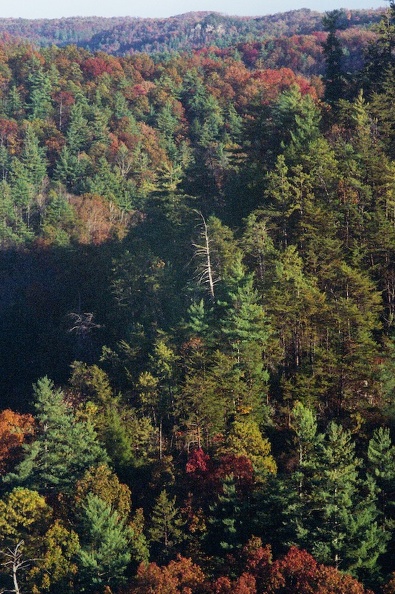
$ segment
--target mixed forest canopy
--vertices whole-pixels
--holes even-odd
[[[47,594],[288,594],[391,594],[395,592],[395,379],[395,1],[384,11],[333,11],[321,16],[306,10],[252,20],[198,12],[167,20],[67,19],[60,21],[1,20],[0,63],[0,394],[0,592]]]
[[[79,17],[55,19],[42,19],[0,18],[0,34],[5,38],[9,36],[30,41],[42,47],[56,45],[61,47],[72,44],[93,51],[104,51],[118,56],[136,52],[145,52],[149,53],[185,51],[212,45],[220,47],[228,47],[240,42],[252,41],[268,43],[276,39],[290,37],[295,35],[310,36],[323,31],[322,18],[324,14],[306,9],[301,9],[288,12],[258,17],[248,17],[230,16],[214,12],[191,12],[169,18],[156,19],[150,18],[116,17],[112,18],[96,17]],[[384,12],[384,8],[376,10],[352,10],[345,12],[342,27],[349,30],[349,35],[366,32],[372,25],[379,22]]]

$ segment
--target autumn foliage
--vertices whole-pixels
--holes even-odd
[[[366,590],[360,583],[349,575],[343,574],[334,568],[324,566],[319,564],[305,551],[292,547],[286,555],[276,561],[272,560],[270,547],[257,546],[257,542],[251,541],[244,552],[247,556],[244,570],[235,580],[223,575],[212,581],[208,580],[198,566],[193,564],[191,560],[180,556],[166,566],[160,567],[154,563],[139,566],[135,585],[126,594],[317,594],[373,594],[370,590]]]
[[[395,1],[384,11],[333,11],[321,16],[305,9],[261,18],[231,17],[203,11],[160,20],[146,19],[0,20],[0,475],[0,591],[46,594],[362,594],[394,593],[395,495],[394,397],[395,393],[395,91]]]
[[[26,439],[34,435],[35,423],[33,416],[26,414],[20,414],[7,409],[0,412],[0,472],[3,473],[9,469],[11,465],[15,463],[21,456],[21,447]]]

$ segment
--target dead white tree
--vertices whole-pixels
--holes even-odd
[[[17,594],[22,594],[18,581],[18,572],[28,569],[33,561],[37,561],[37,559],[24,558],[23,553],[24,540],[20,540],[14,548],[8,547],[0,552],[5,559],[1,564],[3,567],[7,568],[13,581],[14,589],[4,589],[0,591],[0,594],[12,593]]]
[[[211,244],[208,226],[206,221],[202,213],[196,211],[202,220],[201,232],[200,236],[201,240],[199,243],[194,243],[193,246],[195,249],[195,255],[199,260],[199,264],[197,270],[197,281],[198,283],[207,285],[210,297],[214,302],[215,296],[215,285],[219,280],[216,276],[213,268]]]
[[[102,328],[101,326],[93,321],[94,314],[89,312],[79,313],[72,312],[67,315],[72,321],[72,325],[69,329],[68,332],[77,334],[79,336],[85,337],[94,329]]]

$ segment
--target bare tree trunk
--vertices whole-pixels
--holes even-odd
[[[207,284],[211,299],[214,301],[215,297],[215,284],[214,273],[212,263],[210,241],[207,223],[201,212],[198,213],[202,220],[203,224],[203,228],[201,236],[203,241],[203,244],[193,244],[196,249],[196,254],[204,259],[204,263],[201,270],[199,272],[199,282]]]
[[[18,572],[21,570],[25,570],[29,568],[32,561],[37,561],[37,559],[24,559],[22,549],[24,542],[22,539],[14,548],[8,548],[5,550],[1,551],[6,560],[2,563],[3,567],[9,568],[11,577],[12,577],[14,588],[13,590],[2,590],[0,594],[4,594],[8,592],[11,592],[15,594],[22,594],[19,586],[18,579]]]

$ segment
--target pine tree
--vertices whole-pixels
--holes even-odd
[[[294,441],[298,455],[299,466],[308,465],[310,457],[314,455],[314,450],[317,446],[319,442],[319,436],[317,433],[317,421],[315,413],[300,402],[296,402],[293,408],[291,425],[295,435]]]
[[[7,96],[5,108],[6,114],[11,118],[19,119],[24,113],[24,105],[21,96],[20,92],[18,89],[17,85],[13,84],[10,88]]]
[[[83,515],[81,524],[79,528],[81,533],[81,548],[78,554],[79,564],[79,577],[82,592],[96,592],[98,587],[102,588],[113,584],[120,585],[125,579],[125,572],[131,560],[130,543],[133,537],[133,532],[125,523],[125,519],[121,519],[111,506],[96,495],[89,493],[83,506]]]
[[[368,444],[368,467],[371,474],[376,483],[378,491],[378,500],[380,515],[380,523],[384,528],[391,528],[395,521],[395,447],[392,443],[389,428],[379,427],[374,431],[373,435]]]
[[[369,97],[371,96],[372,92],[376,92],[380,93],[384,81],[395,65],[394,53],[395,43],[395,5],[393,0],[389,0],[389,8],[383,15],[379,24],[375,27],[377,35],[376,39],[369,44],[366,52],[364,68],[360,74],[361,82]]]
[[[14,472],[7,475],[4,479],[6,483],[20,484],[44,493],[55,491],[69,492],[73,490],[75,483],[89,467],[102,463],[107,460],[107,455],[98,442],[96,434],[91,424],[76,419],[70,406],[65,401],[63,393],[54,387],[53,383],[45,376],[34,385],[36,417],[39,423],[39,431],[36,439],[30,444],[24,444],[24,457]]]
[[[40,146],[38,138],[32,125],[28,125],[26,129],[21,157],[21,161],[28,175],[29,180],[37,193],[40,188],[46,173],[46,162],[44,149]]]
[[[84,110],[85,104],[85,100],[80,100],[73,104],[70,111],[70,120],[66,135],[67,145],[66,145],[71,154],[74,156],[78,155],[81,151],[86,150],[88,146],[88,142],[90,135],[88,122],[85,116]]]
[[[374,117],[377,118],[377,126],[380,133],[380,137],[387,155],[393,160],[395,157],[395,111],[394,107],[395,91],[392,83],[394,79],[395,67],[395,62],[387,70],[383,79],[380,92],[373,93],[371,100],[371,111]],[[394,26],[394,37],[395,35],[395,24]]]
[[[350,432],[333,422],[329,426],[325,439],[320,442],[307,467],[303,465],[300,469],[303,481],[303,495],[293,510],[295,526],[296,542],[311,552],[318,561],[351,572],[356,575],[374,577],[379,555],[385,551],[387,539],[378,527],[377,518],[378,514],[376,496],[374,483],[368,478],[363,481],[359,475],[360,460],[355,457],[355,445],[352,440]]]
[[[269,131],[270,155],[274,162],[282,153],[286,158],[287,165],[294,165],[298,163],[301,155],[307,152],[309,145],[315,141],[319,136],[319,125],[321,117],[320,112],[318,108],[310,95],[302,95],[299,85],[293,84],[279,95],[272,108],[270,117],[268,120]]]
[[[293,243],[302,207],[300,199],[300,194],[295,186],[288,166],[284,155],[278,155],[275,166],[269,174],[266,195],[268,205],[265,209],[265,214],[269,217],[271,232],[271,236],[277,248],[284,250]]]
[[[207,446],[213,445],[213,439],[226,432],[230,421],[234,419],[235,415],[243,412],[243,403],[247,404],[247,413],[250,408],[248,386],[244,380],[243,373],[236,364],[233,357],[218,350],[212,354],[209,367],[193,370],[186,376],[184,385],[175,398],[175,411],[181,425],[186,428],[189,435],[193,433],[196,437],[192,440],[199,445],[203,443]]]
[[[389,481],[388,489],[391,489],[391,484],[395,477],[395,447],[392,442],[389,428],[385,427],[379,427],[374,430],[373,435],[369,442],[368,449],[368,458],[373,475],[379,480],[385,482]]]
[[[36,199],[42,190],[43,182],[46,172],[46,162],[43,149],[40,147],[38,139],[31,125],[28,125],[26,129],[22,152],[19,158],[14,156],[11,162],[9,179],[12,197],[20,218],[25,221],[29,228],[31,221],[31,217]]]
[[[148,532],[149,536],[149,541],[153,551],[158,558],[163,561],[167,560],[175,554],[176,548],[185,538],[182,528],[184,524],[179,511],[176,506],[176,497],[170,498],[166,490],[163,490],[157,498],[150,517],[150,524]]]
[[[206,544],[208,552],[222,559],[227,554],[233,554],[244,545],[244,531],[247,520],[243,503],[236,490],[236,482],[233,475],[227,475],[222,482],[222,491],[217,497],[216,501],[210,507],[210,514],[208,520],[208,531],[205,537]]]
[[[31,120],[40,119],[42,120],[48,118],[51,113],[52,108],[51,101],[51,95],[52,87],[51,80],[48,73],[44,72],[38,60],[32,60],[31,71],[28,77],[29,89],[29,96],[27,106]]]
[[[238,410],[244,414],[250,412],[259,421],[268,420],[263,418],[268,412],[265,408],[265,396],[268,374],[264,362],[268,347],[271,330],[263,308],[259,302],[258,293],[254,288],[252,275],[247,274],[244,267],[239,259],[235,259],[234,264],[230,269],[228,278],[222,287],[223,299],[221,306],[224,310],[222,317],[220,330],[223,337],[220,348],[234,358],[235,367],[239,370],[242,380],[246,386],[244,393],[240,393],[239,401],[237,405]]]
[[[342,66],[343,52],[339,38],[336,34],[337,30],[341,27],[341,19],[345,14],[340,10],[335,10],[325,14],[323,21],[323,25],[328,34],[327,38],[323,45],[323,49],[326,63],[325,79],[325,98],[327,102],[332,104],[344,97],[345,87],[345,77]]]

